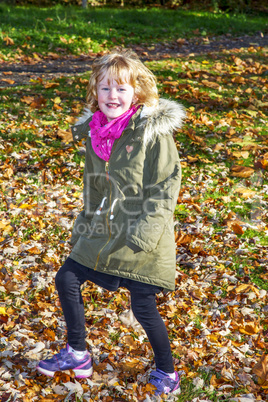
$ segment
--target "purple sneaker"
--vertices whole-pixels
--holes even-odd
[[[41,373],[48,376],[53,377],[56,371],[60,371],[69,370],[73,370],[75,374],[75,377],[80,378],[86,378],[91,376],[93,371],[91,355],[88,352],[85,357],[79,360],[74,356],[74,354],[69,351],[70,347],[67,343],[67,347],[65,349],[61,349],[59,353],[53,356],[52,358],[40,361],[36,369]]]
[[[149,382],[149,383],[153,385],[157,388],[154,393],[157,395],[167,394],[171,393],[176,394],[180,394],[180,378],[179,373],[175,372],[176,377],[174,381],[169,375],[158,369],[155,370],[157,371],[152,371],[150,375]]]

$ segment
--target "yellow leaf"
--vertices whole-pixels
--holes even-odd
[[[22,204],[18,207],[21,209],[30,209],[31,207],[31,205],[24,203],[26,204]]]
[[[255,287],[253,285],[247,284],[242,284],[235,288],[236,293],[248,293],[252,291],[258,296],[259,296],[259,290]]]
[[[219,335],[215,334],[211,334],[206,337],[210,340],[210,342],[214,343],[218,343],[219,337]]]
[[[6,169],[3,175],[4,177],[10,179],[13,175],[14,173],[12,168],[10,167]]]
[[[53,102],[56,104],[60,104],[61,102],[61,98],[59,97],[55,97],[57,98],[54,98]]]
[[[0,224],[0,229],[2,229],[9,225],[10,223],[10,221],[1,221]]]
[[[187,155],[187,160],[189,163],[193,163],[199,160],[198,159],[197,157],[193,157],[189,155]]]
[[[13,231],[15,229],[10,225],[8,225],[4,228],[3,233],[3,234],[7,234]]]
[[[187,378],[195,378],[197,376],[197,372],[191,372],[187,373]]]
[[[257,192],[250,189],[242,187],[239,187],[234,190],[235,193],[237,193],[243,198],[247,199],[253,197],[256,193]]]
[[[6,307],[0,307],[0,315],[7,315],[5,308]]]
[[[76,192],[71,195],[76,198],[81,198],[81,193],[76,191]]]
[[[250,116],[255,117],[257,116],[258,112],[259,111],[247,110],[246,111]]]
[[[36,140],[36,143],[38,143],[42,145],[43,146],[47,145],[43,142],[39,140]]]
[[[40,124],[45,125],[53,125],[59,122],[55,120],[56,121],[48,121],[44,120],[40,122],[42,123]]]

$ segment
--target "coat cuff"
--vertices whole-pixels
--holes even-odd
[[[135,244],[127,240],[126,242],[126,246],[128,246],[134,253],[135,254],[143,250],[141,249],[143,248],[141,248]]]
[[[79,141],[84,138],[85,138],[85,134],[78,129],[80,128],[75,126],[71,128],[72,133],[73,137],[73,139],[75,142]]]
[[[71,128],[73,137],[73,139],[75,142],[85,138],[89,135],[90,131],[89,123],[91,119],[91,116],[84,121],[81,123],[80,124],[78,120],[78,123]]]

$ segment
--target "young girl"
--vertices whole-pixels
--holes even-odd
[[[175,371],[166,327],[156,307],[156,294],[164,290],[175,290],[175,249],[173,219],[173,213],[179,192],[181,173],[178,154],[172,135],[174,131],[181,127],[185,113],[183,107],[175,102],[163,99],[159,99],[154,75],[146,68],[131,50],[113,52],[98,59],[93,66],[87,93],[88,108],[83,116],[72,129],[74,140],[78,141],[86,137],[86,155],[84,175],[84,208],[77,218],[73,230],[71,241],[73,248],[69,257],[56,275],[56,284],[67,326],[68,340],[67,347],[50,359],[40,361],[37,368],[43,374],[53,376],[56,371],[72,369],[78,378],[90,377],[92,373],[92,359],[86,349],[84,307],[80,289],[81,285],[88,280],[110,291],[116,291],[120,286],[130,290],[132,311],[144,329],[154,351],[156,370],[151,372],[149,382],[156,386],[156,394],[179,392],[179,374]]]

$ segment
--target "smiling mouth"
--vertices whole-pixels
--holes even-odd
[[[116,108],[120,106],[120,104],[109,103],[108,105],[107,103],[107,107],[110,108]]]

